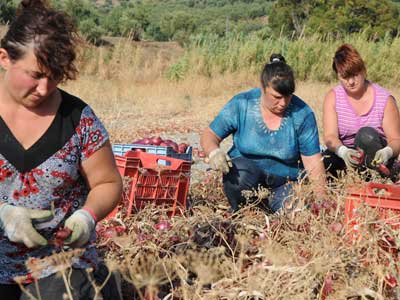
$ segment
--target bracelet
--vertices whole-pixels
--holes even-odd
[[[87,207],[84,207],[81,209],[89,213],[90,215],[96,223],[98,222],[98,218],[97,217],[91,208]]]

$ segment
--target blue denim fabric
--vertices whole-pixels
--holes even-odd
[[[271,193],[268,199],[264,199],[259,205],[263,208],[276,212],[282,208],[285,200],[289,198],[292,190],[292,184],[284,177],[269,174],[261,169],[254,161],[243,157],[237,157],[232,160],[233,167],[231,168],[229,173],[223,176],[223,184],[224,192],[233,211],[237,211],[241,206],[246,204],[246,198],[242,195],[242,191],[256,189],[260,186],[270,189]]]

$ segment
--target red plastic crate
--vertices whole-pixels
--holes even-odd
[[[127,176],[132,178],[131,183],[127,193],[123,195],[123,203],[128,203],[127,211],[127,215],[131,214],[133,209],[139,210],[148,204],[153,204],[167,208],[170,216],[173,216],[185,210],[187,195],[189,188],[190,178],[191,162],[174,158],[142,152],[129,151],[123,156],[115,156],[116,163],[121,176]],[[115,216],[117,209],[115,209],[107,218]],[[165,161],[168,161],[168,165],[164,165]],[[161,166],[159,160],[163,163]]]
[[[359,238],[363,235],[359,231],[359,226],[360,216],[359,212],[362,205],[378,209],[377,210],[379,219],[393,228],[396,229],[400,228],[400,187],[398,186],[371,182],[363,184],[360,188],[350,190],[345,202],[345,225],[350,238],[354,240]]]

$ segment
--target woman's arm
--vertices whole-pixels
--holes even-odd
[[[103,147],[100,148],[87,159],[82,162],[81,171],[84,177],[85,177],[90,189],[87,200],[84,206],[93,212],[98,220],[100,220],[109,214],[116,206],[121,198],[122,190],[122,180],[117,168],[112,151],[110,143],[106,142]]]
[[[399,112],[398,108],[396,104],[396,100],[391,96],[389,96],[384,112],[383,124],[382,125],[388,144],[393,150],[393,157],[398,157],[400,150],[400,121]]]
[[[325,170],[324,165],[322,161],[322,157],[320,153],[318,153],[310,156],[301,155],[301,158],[305,169],[311,182],[316,185],[315,186],[315,190],[318,194],[325,195],[326,193],[325,184],[326,186],[326,181]]]
[[[204,131],[200,139],[200,143],[202,148],[206,155],[208,157],[211,152],[219,147],[221,140],[209,127],[204,130]]]
[[[334,90],[330,90],[325,97],[323,107],[323,121],[324,141],[326,145],[330,151],[335,152],[342,143],[339,139],[338,130],[338,126],[337,115],[335,107],[335,95]]]

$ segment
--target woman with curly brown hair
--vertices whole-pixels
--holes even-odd
[[[58,270],[50,266],[34,276],[25,266],[25,260],[44,258],[63,250],[54,240],[55,233],[65,226],[71,233],[64,242],[71,248],[84,248],[83,254],[74,261],[70,279],[74,299],[92,299],[95,293],[84,269],[97,267],[97,258],[95,246],[95,226],[97,221],[105,217],[117,204],[121,196],[122,182],[115,164],[106,129],[88,105],[78,98],[58,88],[59,83],[76,78],[78,72],[75,64],[77,36],[74,24],[67,15],[52,8],[42,0],[21,1],[16,16],[0,43],[0,65],[4,71],[0,79],[0,261],[0,296],[5,299],[25,299],[13,278],[22,276],[25,287],[37,298],[34,280],[38,285],[41,299],[63,299],[66,288],[62,279],[55,275]]]

